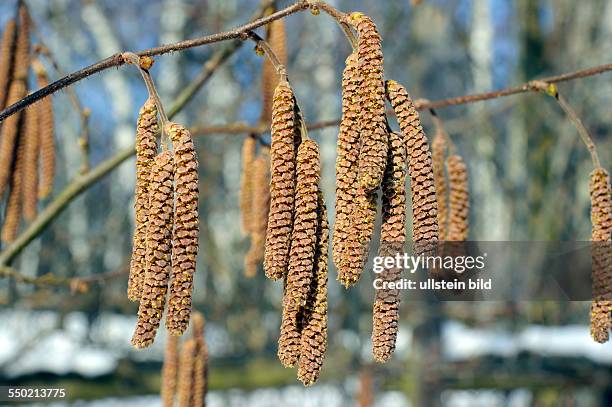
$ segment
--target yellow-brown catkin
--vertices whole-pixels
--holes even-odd
[[[302,142],[298,149],[297,158],[297,179],[295,203],[296,207],[295,216],[295,221],[291,238],[291,244],[287,282],[288,290],[294,301],[301,307],[305,305],[312,279],[317,236],[317,229],[318,187],[320,179],[320,161],[319,148],[315,141],[310,139]]]
[[[178,407],[191,407],[193,403],[194,365],[197,352],[197,345],[195,339],[191,338],[184,342],[180,357],[179,371],[178,376]]]
[[[318,216],[317,241],[315,254],[313,276],[306,304],[302,313],[301,349],[297,377],[304,385],[309,386],[317,381],[322,367],[327,347],[327,318],[328,303],[327,299],[328,267],[329,225],[327,218],[327,211],[322,192],[318,191]]]
[[[241,224],[243,236],[251,233],[253,220],[252,210],[254,197],[253,194],[253,163],[255,159],[256,147],[257,143],[256,138],[252,135],[248,135],[243,142],[241,158],[242,163],[240,181],[239,202],[241,214]]]
[[[463,241],[467,240],[469,228],[469,200],[468,177],[467,168],[462,158],[456,154],[448,157],[446,163],[449,176],[449,217],[447,241]]]
[[[342,118],[337,143],[335,220],[332,241],[332,257],[338,273],[338,279],[343,282],[347,282],[353,279],[351,272],[353,268],[353,261],[348,255],[347,245],[352,236],[352,227],[351,220],[353,215],[358,186],[359,131],[358,123],[359,113],[359,101],[357,97],[360,82],[357,61],[357,53],[353,53],[347,58],[342,80]]]
[[[265,58],[263,63],[262,76],[262,109],[260,123],[267,124],[271,122],[272,114],[274,90],[278,84],[279,78],[275,68],[269,58]],[[286,34],[285,23],[283,19],[272,21],[267,27],[267,41],[282,65],[286,66],[287,62],[286,39]]]
[[[274,94],[271,133],[271,148],[270,152],[271,160],[270,209],[269,213],[265,247],[264,269],[267,277],[273,279],[279,279],[286,275],[289,259],[290,240],[293,226],[295,189],[296,185],[295,164],[295,130],[296,124],[294,94],[287,81],[282,81],[277,86]]]
[[[6,105],[10,105],[15,103],[27,95],[27,86],[28,70],[30,63],[30,21],[28,12],[25,4],[21,3],[19,9],[19,22],[17,38],[15,48],[12,77],[9,88]],[[17,139],[19,131],[19,126],[22,115],[20,111],[5,119],[2,123],[0,138],[0,196],[5,192],[11,179],[11,171],[14,165],[14,154],[16,150]]]
[[[394,132],[389,135],[390,151],[382,185],[382,217],[379,256],[392,257],[404,252],[404,245],[406,238],[406,197],[405,190],[406,168],[406,147],[403,135]],[[373,311],[372,347],[374,358],[379,362],[387,362],[394,351],[399,325],[399,305],[400,301],[399,290],[376,289]],[[396,267],[386,268],[377,277],[386,282],[397,281],[400,276],[400,269]]]
[[[294,366],[298,361],[301,347],[300,322],[300,311],[306,302],[313,277],[313,273],[317,238],[317,232],[318,186],[320,178],[320,165],[319,148],[314,140],[304,140],[298,149],[297,160],[297,181],[295,201],[296,205],[295,222],[291,236],[291,242],[290,257],[283,301],[283,312],[279,342],[278,355],[282,364],[287,367]]]
[[[602,168],[596,168],[590,175],[591,214],[592,230],[591,236],[592,244],[592,279],[593,299],[591,305],[591,336],[596,342],[603,343],[609,341],[609,331],[612,327],[612,295],[612,236],[612,207],[610,179],[606,170]]]
[[[446,136],[443,131],[439,130],[434,137],[432,143],[432,161],[434,173],[434,183],[436,192],[438,211],[438,224],[440,240],[446,240],[447,236],[448,209],[447,194],[448,190],[446,177],[445,174],[445,162],[448,148]]]
[[[47,96],[40,101],[40,153],[41,167],[39,191],[39,199],[45,199],[52,193],[54,185],[56,161],[56,155],[54,133],[54,124],[53,101],[52,96]],[[43,88],[49,84],[49,79],[47,73],[41,63],[38,69],[36,69],[37,81],[39,88]]]
[[[265,242],[268,218],[268,214],[270,206],[270,160],[268,148],[262,148],[260,156],[255,159],[252,170],[253,190],[252,211],[253,217],[252,224],[250,248],[245,258],[245,274],[248,278],[256,276],[258,266],[264,257]]]
[[[19,136],[17,142],[15,157],[15,162],[11,176],[10,188],[4,222],[2,226],[2,241],[6,243],[11,242],[15,239],[22,218],[23,204],[23,173],[25,150],[25,134],[29,131],[24,124],[28,124],[27,116],[30,112],[26,112],[26,116],[25,123],[19,126]]]
[[[371,19],[361,13],[354,13],[349,17],[359,33],[358,48],[358,69],[361,75],[361,81],[358,91],[360,107],[359,125],[360,133],[360,146],[358,167],[359,171],[359,184],[368,192],[375,190],[381,183],[387,159],[388,145],[385,112],[385,95],[383,61],[382,40],[375,25]]]
[[[151,178],[149,186],[149,214],[146,241],[146,266],[138,313],[138,321],[131,343],[137,348],[144,348],[153,343],[158,328],[164,311],[170,271],[170,260],[173,219],[173,205],[174,191],[173,187],[174,171],[174,158],[171,152],[165,151],[157,156],[151,170]]]
[[[38,188],[39,138],[39,114],[40,104],[35,104],[26,109],[25,118],[25,132],[23,165],[23,187],[22,191],[23,207],[23,216],[26,221],[31,221],[36,217],[37,211],[38,196],[37,192]]]
[[[413,102],[405,88],[397,82],[389,80],[386,87],[387,96],[393,108],[406,142],[408,162],[408,170],[410,178],[412,201],[413,227],[414,254],[418,255],[424,252],[433,250],[433,246],[439,239],[437,202],[431,154],[427,140],[420,123],[419,116]]]
[[[157,145],[156,140],[158,129],[157,110],[154,100],[149,98],[140,110],[137,123],[136,142],[136,185],[134,202],[135,212],[135,227],[133,239],[133,244],[127,293],[130,300],[137,301],[140,297],[145,270],[146,240],[146,232],[149,210],[149,185],[151,168],[157,152]]]
[[[12,75],[13,59],[15,46],[16,32],[16,24],[14,19],[10,19],[5,26],[0,45],[0,109],[4,109],[8,92],[10,81]]]
[[[205,405],[205,400],[207,389],[207,379],[208,351],[204,334],[205,321],[203,315],[196,311],[193,316],[193,337],[196,343],[196,352],[193,370],[193,388],[192,407],[201,407]]]
[[[163,407],[173,407],[177,386],[177,374],[179,363],[178,347],[179,341],[178,337],[169,335],[167,338],[163,365],[162,369],[161,398]]]
[[[193,280],[196,268],[196,261],[198,249],[198,233],[199,227],[198,204],[199,195],[198,184],[198,164],[194,145],[189,131],[176,123],[170,123],[166,129],[167,133],[172,140],[175,157],[175,170],[174,177],[176,200],[175,206],[172,257],[172,277],[166,324],[167,328],[172,335],[181,335],[187,328],[191,311],[193,284]]]

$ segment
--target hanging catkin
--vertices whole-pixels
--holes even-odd
[[[176,394],[177,382],[177,372],[179,363],[178,356],[178,350],[179,338],[168,334],[162,370],[161,397],[163,407],[174,407],[174,399]]]
[[[287,288],[293,301],[301,307],[305,305],[313,275],[312,276],[316,244],[318,198],[317,194],[320,177],[320,163],[319,148],[315,141],[310,139],[302,142],[298,149],[297,158],[297,179],[295,203],[296,207],[295,214],[295,221],[292,234],[287,283]]]
[[[265,242],[268,219],[268,214],[270,207],[270,176],[269,172],[270,166],[270,161],[269,150],[263,146],[259,156],[254,160],[252,173],[253,187],[252,215],[253,213],[250,248],[245,258],[245,274],[248,278],[256,276],[258,266],[264,257]]]
[[[291,234],[293,225],[294,209],[294,200],[296,180],[295,173],[295,130],[296,124],[294,96],[288,81],[281,81],[276,88],[274,94],[271,133],[271,148],[270,152],[271,160],[270,209],[269,213],[265,247],[264,269],[267,276],[272,279],[280,279],[286,274],[288,265]]]
[[[40,104],[35,104],[26,109],[25,118],[24,146],[23,167],[23,186],[22,190],[23,210],[23,216],[26,221],[31,221],[36,217],[38,196],[37,192],[38,188],[39,138],[39,114]]]
[[[193,316],[193,335],[196,345],[196,351],[193,370],[193,388],[192,407],[201,407],[205,405],[205,400],[207,389],[207,377],[208,351],[204,335],[205,323],[203,315],[199,312],[195,312]]]
[[[149,346],[153,342],[163,314],[166,301],[170,269],[170,259],[173,218],[173,198],[174,158],[171,152],[165,151],[157,156],[151,170],[151,178],[149,186],[149,215],[146,240],[146,266],[138,313],[138,321],[131,343],[137,348],[143,348]]]
[[[7,98],[7,106],[15,103],[27,95],[27,85],[28,69],[30,65],[29,59],[30,43],[30,24],[29,15],[25,4],[21,3],[19,9],[19,23],[13,67],[13,74]],[[0,142],[0,196],[5,192],[11,179],[11,170],[13,166],[15,148],[19,130],[19,126],[22,115],[20,111],[6,118],[2,123]]]
[[[353,260],[348,255],[348,250],[347,246],[350,239],[353,238],[351,221],[354,211],[354,204],[356,199],[358,186],[359,129],[358,125],[359,111],[359,103],[357,95],[360,84],[356,53],[352,53],[346,60],[346,66],[343,73],[342,82],[342,116],[337,145],[336,172],[336,195],[335,208],[336,212],[332,242],[332,257],[338,271],[338,279],[345,284],[353,279],[351,275]]]
[[[241,159],[241,173],[240,177],[241,181],[239,196],[239,200],[241,215],[241,225],[243,235],[249,235],[252,231],[253,216],[252,213],[253,201],[254,197],[253,192],[253,165],[255,157],[257,141],[254,135],[249,135],[243,140]]]
[[[56,156],[54,134],[54,124],[53,101],[52,96],[47,96],[40,101],[40,153],[41,167],[39,191],[39,199],[45,199],[53,192],[55,174]],[[42,64],[36,64],[35,69],[37,80],[37,84],[40,89],[50,84],[46,70]]]
[[[19,126],[19,136],[16,141],[17,143],[15,157],[15,162],[11,176],[10,188],[5,217],[2,227],[2,241],[6,243],[11,242],[15,239],[21,220],[23,208],[23,171],[25,151],[25,134],[29,131],[23,124]],[[29,114],[29,108],[26,114],[25,124],[29,124],[27,118]]]
[[[434,183],[436,191],[438,214],[438,224],[440,240],[446,240],[447,236],[448,208],[447,195],[448,190],[447,186],[447,182],[445,174],[445,163],[448,145],[447,144],[446,135],[442,130],[438,130],[433,139],[432,144],[432,160],[434,175]]]
[[[368,192],[377,188],[381,182],[386,164],[388,147],[388,134],[385,122],[385,95],[382,46],[382,40],[373,21],[361,13],[354,13],[350,15],[350,19],[359,33],[358,50],[358,68],[362,77],[358,91],[360,107],[359,125],[360,135],[360,146],[358,167],[359,171],[359,184]]]
[[[191,407],[193,403],[194,365],[197,349],[197,345],[195,339],[191,338],[185,341],[181,352],[178,377],[178,407]]]
[[[272,115],[273,99],[274,91],[279,81],[276,70],[269,58],[265,58],[263,63],[262,76],[262,109],[260,123],[268,125],[271,121]],[[283,66],[287,66],[286,36],[285,23],[283,19],[272,21],[267,27],[267,42],[279,61]]]
[[[192,138],[188,130],[175,123],[171,123],[166,126],[166,131],[172,141],[175,155],[175,168],[174,177],[176,200],[175,206],[172,257],[172,277],[166,324],[167,328],[172,335],[181,335],[187,328],[191,311],[193,284],[198,248],[198,229],[199,225],[198,208],[198,164]]]
[[[591,235],[592,245],[592,261],[593,299],[591,305],[591,336],[596,342],[603,343],[609,341],[609,331],[612,327],[612,299],[610,294],[612,290],[612,241],[612,206],[610,180],[607,171],[602,168],[596,168],[590,176],[591,214],[592,231]]]
[[[14,19],[10,19],[5,26],[0,46],[0,109],[4,109],[5,105],[12,72],[13,60],[16,35],[16,25]]]
[[[326,206],[322,192],[318,191],[318,215],[317,240],[314,263],[313,277],[306,304],[302,316],[301,349],[297,377],[307,386],[314,384],[318,379],[327,347],[327,316],[328,252],[329,229]]]
[[[386,257],[392,257],[404,252],[404,245],[406,238],[406,202],[405,189],[406,167],[406,148],[403,135],[393,132],[389,134],[390,151],[382,185],[382,217],[379,256]],[[381,363],[389,360],[394,350],[399,326],[399,304],[400,300],[399,291],[381,288],[376,290],[373,308],[373,319],[372,342],[374,359]],[[396,267],[386,268],[378,277],[385,282],[390,282],[398,280],[400,276],[400,269]]]
[[[449,177],[449,217],[447,241],[464,241],[468,238],[469,225],[468,221],[469,215],[469,201],[468,178],[467,168],[462,158],[457,155],[452,155],[447,158],[447,169]]]
[[[294,228],[291,237],[291,245],[288,272],[286,280],[278,355],[282,364],[287,367],[293,367],[298,361],[301,346],[300,323],[300,311],[305,304],[313,277],[313,273],[317,236],[318,185],[320,178],[320,167],[319,148],[314,140],[304,140],[298,148],[297,161],[296,211]]]
[[[157,150],[156,138],[158,130],[157,109],[153,99],[149,98],[140,110],[137,123],[136,146],[136,185],[134,202],[135,212],[135,223],[132,253],[128,283],[128,298],[133,301],[137,301],[140,297],[145,269],[146,241],[146,232],[149,210],[149,185],[151,169]]]
[[[414,254],[417,255],[433,249],[432,244],[439,239],[436,190],[435,191],[431,154],[426,137],[421,126],[418,113],[406,89],[397,82],[390,80],[386,84],[388,98],[392,105],[406,142],[408,162],[408,168],[411,184],[413,223]]]

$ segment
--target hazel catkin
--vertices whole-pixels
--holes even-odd
[[[359,102],[357,95],[360,82],[357,61],[357,54],[353,53],[346,60],[346,66],[343,73],[342,82],[342,114],[337,145],[336,172],[336,196],[335,207],[336,213],[332,241],[332,257],[338,272],[338,280],[343,281],[350,281],[352,260],[348,255],[348,243],[352,236],[352,219],[358,186],[359,130],[358,124],[359,110]]]
[[[432,145],[432,162],[434,174],[434,183],[436,191],[438,214],[438,224],[440,240],[446,240],[447,236],[448,208],[447,195],[448,190],[446,177],[445,174],[445,163],[448,145],[447,147],[446,133],[439,129],[433,138]]]
[[[6,24],[2,35],[2,39],[0,45],[0,109],[4,109],[6,101],[8,89],[12,75],[12,71],[16,34],[16,24],[14,19],[10,19]]]
[[[418,255],[433,250],[433,246],[439,239],[437,201],[431,155],[426,137],[421,126],[418,113],[411,98],[405,88],[395,81],[389,80],[386,86],[387,97],[391,103],[406,142],[412,201],[414,254]]]
[[[169,123],[166,128],[167,133],[172,141],[175,155],[175,170],[174,174],[175,192],[175,206],[172,254],[172,277],[168,302],[168,311],[166,321],[166,326],[171,335],[181,335],[187,328],[191,311],[193,284],[193,280],[196,268],[196,261],[198,249],[198,232],[199,226],[198,203],[199,196],[198,183],[198,164],[194,145],[189,131],[177,123]]]
[[[239,202],[241,214],[241,228],[243,235],[247,235],[251,233],[253,220],[252,209],[254,196],[253,193],[253,163],[255,159],[256,147],[257,143],[256,139],[253,135],[249,135],[244,140],[242,145],[241,162],[240,188],[239,195]]]
[[[8,199],[6,206],[6,210],[4,222],[2,226],[2,241],[6,243],[12,242],[15,238],[22,218],[23,204],[23,171],[25,151],[25,134],[29,131],[23,124],[18,128],[19,136],[16,141],[17,143],[15,157],[15,163],[12,171],[10,183],[10,189]],[[30,124],[27,119],[26,117],[26,124]],[[29,115],[28,110],[25,115]]]
[[[195,339],[191,338],[185,341],[181,350],[178,377],[178,407],[191,407],[193,403],[194,367],[194,364],[197,353],[197,345]]]
[[[301,336],[301,345],[297,377],[306,387],[314,384],[318,379],[327,348],[327,313],[328,255],[329,227],[327,217],[327,211],[322,192],[318,190],[318,223],[316,236],[317,240],[315,254],[313,275],[308,297],[302,313]]]
[[[168,334],[165,350],[162,370],[161,389],[160,394],[163,407],[173,407],[176,393],[177,383],[177,372],[179,364],[179,357],[178,352],[179,338]]]
[[[609,332],[612,327],[612,237],[612,207],[610,179],[606,170],[602,168],[596,168],[590,175],[591,217],[592,229],[591,235],[592,247],[592,283],[593,297],[590,314],[591,336],[596,342],[603,343],[609,341]]]
[[[138,322],[131,343],[137,348],[143,348],[149,346],[153,342],[165,308],[170,270],[170,259],[173,218],[173,198],[174,158],[171,152],[165,151],[157,156],[151,170],[151,178],[149,186],[149,214],[146,241],[146,269],[144,277],[138,312]]]
[[[360,146],[358,167],[359,171],[359,185],[369,192],[377,188],[381,183],[386,163],[388,145],[385,112],[385,97],[382,40],[376,26],[370,18],[361,13],[351,13],[350,20],[359,33],[358,48],[358,68],[361,75],[361,82],[358,90],[360,109],[359,123],[360,135]]]
[[[280,81],[274,93],[271,132],[271,143],[270,156],[271,162],[270,207],[265,247],[264,269],[267,277],[273,279],[281,279],[287,272],[291,235],[293,226],[295,185],[296,185],[295,164],[296,151],[295,144],[295,131],[296,123],[294,95],[288,81]]]
[[[268,214],[270,207],[270,176],[269,172],[270,164],[269,153],[268,149],[264,147],[261,151],[259,156],[255,160],[252,167],[253,196],[252,205],[252,215],[251,238],[250,247],[245,258],[245,275],[248,277],[254,277],[257,272],[257,267],[264,257],[265,243],[268,218]]]
[[[47,96],[40,101],[40,155],[41,167],[39,187],[39,199],[45,199],[52,193],[54,185],[56,161],[56,157],[54,133],[54,122],[53,103],[52,96]],[[42,64],[37,64],[35,68],[37,79],[37,83],[40,89],[50,84],[47,73]]]
[[[449,215],[447,241],[463,241],[467,240],[469,228],[469,201],[468,178],[467,168],[462,158],[457,155],[452,155],[447,158],[447,169],[449,176]]]
[[[23,141],[24,145],[23,166],[23,186],[22,190],[23,210],[23,216],[26,221],[31,221],[36,217],[37,211],[38,196],[37,192],[38,188],[39,141],[39,114],[40,104],[35,104],[26,109],[25,117],[25,127],[22,137],[26,137]]]
[[[146,241],[146,233],[149,209],[149,187],[151,167],[157,152],[157,145],[156,140],[158,129],[157,110],[154,100],[149,98],[140,110],[137,123],[136,146],[136,185],[134,202],[135,214],[135,223],[132,253],[128,283],[128,298],[133,301],[137,301],[140,297],[145,269]]]
[[[204,316],[199,312],[195,312],[193,316],[193,335],[196,345],[196,349],[193,370],[193,378],[192,407],[200,407],[204,406],[207,389],[207,377],[208,351],[204,334],[205,323]]]

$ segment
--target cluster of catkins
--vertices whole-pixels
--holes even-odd
[[[612,326],[612,207],[610,178],[606,170],[600,167],[594,170],[590,176],[591,215],[592,229],[591,237],[592,245],[592,283],[593,299],[591,305],[591,336],[596,342],[603,343],[609,341],[609,332]]]
[[[17,112],[0,123],[0,199],[8,190],[8,195],[1,236],[3,242],[7,243],[14,240],[22,220],[31,221],[37,216],[38,200],[47,198],[52,192],[55,168],[54,122],[52,100],[50,96],[20,112]],[[45,87],[50,83],[44,66],[39,60],[31,55],[30,32],[30,17],[25,3],[19,1],[17,18],[10,19],[4,29],[0,46],[0,110],[15,103],[27,96],[29,69],[32,68],[37,79],[37,87]]]
[[[162,369],[160,390],[163,407],[204,407],[207,390],[208,362],[208,352],[204,334],[204,318],[202,314],[195,311],[192,320],[192,335],[182,343],[182,349],[180,349],[179,337],[170,335],[167,341]]]
[[[339,281],[347,287],[357,283],[367,261],[378,209],[378,193],[380,189],[382,206],[379,256],[390,256],[403,251],[406,240],[406,174],[411,178],[413,237],[416,254],[430,250],[438,239],[437,204],[431,153],[414,104],[405,88],[397,82],[384,80],[382,41],[373,20],[361,13],[352,13],[348,20],[358,34],[358,48],[346,60],[342,81],[342,117],[338,139],[336,167],[336,221],[334,225],[332,244],[333,261],[337,268]],[[395,290],[377,290],[373,310],[373,353],[376,360],[382,362],[388,360],[394,351],[399,321],[399,292]],[[385,98],[389,101],[402,132],[392,132],[387,120]],[[388,269],[382,274],[382,278],[389,281],[397,280],[399,269]]]
[[[193,141],[188,130],[176,123],[169,123],[164,130],[172,142],[173,152],[166,149],[158,154],[157,135],[159,129],[157,108],[153,98],[149,98],[139,112],[136,140],[136,159],[137,175],[135,197],[135,228],[127,294],[130,300],[139,301],[138,322],[131,343],[138,348],[148,347],[153,342],[167,304],[166,327],[170,334],[176,336],[182,335],[188,326],[191,310],[193,284],[198,246],[198,165]]]
[[[328,225],[325,203],[319,187],[320,175],[320,160],[318,144],[307,136],[292,89],[284,76],[278,84],[273,95],[270,158],[270,202],[265,244],[264,261],[265,274],[271,279],[284,281],[283,309],[280,335],[278,343],[278,355],[282,364],[287,367],[298,365],[298,378],[306,385],[312,385],[318,378],[326,350],[327,340],[327,279]]]

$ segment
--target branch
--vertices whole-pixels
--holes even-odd
[[[168,53],[233,39],[244,39],[246,33],[274,21],[304,10],[311,6],[307,1],[299,1],[294,4],[267,16],[259,18],[251,22],[238,27],[232,30],[172,44],[165,45],[141,51],[136,53],[139,57],[162,55]],[[0,122],[9,116],[23,109],[46,96],[50,95],[88,77],[111,68],[124,65],[125,61],[120,52],[78,71],[72,73],[31,94],[18,102],[0,111]]]

